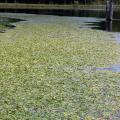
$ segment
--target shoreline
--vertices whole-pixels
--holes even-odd
[[[48,9],[52,10],[50,9],[66,10],[104,10],[106,9],[106,5],[65,5],[51,4],[46,5],[48,4],[31,4],[17,3],[0,3],[0,9],[29,9],[27,10],[31,9],[35,9],[39,10],[44,9]],[[120,5],[114,5],[114,9],[115,11],[120,10]]]

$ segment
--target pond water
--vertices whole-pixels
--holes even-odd
[[[17,13],[9,13],[5,12],[7,13],[2,12],[1,14],[0,12],[0,16],[4,16],[5,17],[1,17],[0,22],[1,23],[9,24],[12,23],[17,22],[22,20],[22,23],[39,24],[41,24],[52,23],[50,22],[54,23],[56,22],[62,24],[66,23],[76,25],[76,27],[86,29],[90,28],[94,29],[105,30],[109,31],[112,30],[117,31],[113,33],[115,34],[113,34],[116,39],[117,42],[120,43],[120,21],[117,19],[116,19],[111,22],[106,22],[104,18],[100,17],[96,18],[98,17],[89,17],[91,16],[87,17],[86,15],[86,17],[66,16],[62,17],[54,15],[45,15],[31,14],[19,13],[21,14]],[[120,64],[115,64],[117,65],[113,65],[109,67],[109,66],[105,68],[97,68],[94,70],[98,71],[102,70],[103,71],[105,70],[115,72],[120,72]],[[13,24],[11,25],[15,25],[17,24]]]
[[[19,13],[26,13],[33,14],[48,15],[66,16],[79,17],[88,17],[89,20],[89,17],[104,18],[105,18],[105,11],[99,10],[98,11],[94,10],[46,10],[48,9],[44,10],[39,10],[31,9],[33,10],[19,9],[0,9],[0,12],[4,12]],[[101,21],[100,19],[100,21],[90,22],[85,22],[85,29],[87,25],[89,28],[101,30],[105,30],[115,32],[120,32],[120,11],[114,11],[114,20],[111,22],[106,22],[105,19]]]
[[[34,9],[30,10],[32,9],[0,9],[0,12],[5,12],[20,13],[26,13],[35,14],[50,15],[54,15],[65,16],[69,16],[84,17],[91,17],[104,18],[105,16],[105,11],[101,10],[55,10],[55,9],[53,10],[49,9],[51,10],[46,9],[42,10]],[[120,19],[120,11],[114,11],[114,19]]]

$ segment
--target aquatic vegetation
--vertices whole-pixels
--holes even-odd
[[[120,108],[120,73],[116,73],[109,71],[97,71],[91,72],[91,68],[98,67],[106,67],[113,64],[113,63],[117,62],[119,54],[118,48],[120,47],[111,37],[110,39],[110,33],[105,32],[86,29],[85,30],[81,29],[75,24],[71,24],[65,21],[61,22],[57,21],[59,22],[53,23],[40,24],[36,23],[29,23],[18,24],[16,28],[10,30],[3,34],[0,34],[0,101],[0,119],[4,120],[6,119],[13,120],[26,120],[30,119],[39,120],[78,120],[82,119],[87,120],[99,119],[104,120],[112,118],[117,114]]]
[[[14,28],[15,26],[11,24],[22,20],[19,19],[16,19],[3,17],[0,17],[0,33],[4,33],[5,31],[6,30],[10,28]]]

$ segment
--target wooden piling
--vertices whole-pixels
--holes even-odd
[[[113,18],[113,0],[107,0],[106,3],[106,19],[107,21],[111,21]]]

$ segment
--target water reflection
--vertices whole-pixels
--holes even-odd
[[[112,21],[106,21],[106,31],[111,32],[112,30]]]
[[[102,28],[101,30],[105,30],[109,32],[120,32],[120,20],[114,20],[110,21],[103,21],[102,24],[104,24],[100,26],[102,26]]]
[[[111,32],[120,32],[120,20],[116,20],[108,21],[105,20],[103,21],[89,22],[84,23],[90,27],[90,28],[99,30],[103,30]]]

